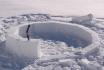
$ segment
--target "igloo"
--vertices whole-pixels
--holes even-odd
[[[40,39],[49,40],[47,39],[53,40],[66,42],[68,45],[69,40],[67,39],[76,38],[81,40],[86,44],[81,48],[83,48],[82,51],[83,53],[88,54],[91,52],[95,51],[98,47],[100,43],[99,42],[99,38],[97,34],[98,33],[96,33],[88,28],[77,24],[68,23],[56,21],[45,21],[43,22],[39,22],[29,23],[25,23],[12,28],[8,29],[7,34],[6,48],[7,50],[20,56],[25,56],[29,58],[34,58],[43,56],[42,55],[40,49]],[[27,40],[26,34],[27,26],[29,25],[31,26],[29,30],[29,32],[30,40]]]

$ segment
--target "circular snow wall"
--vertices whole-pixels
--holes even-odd
[[[68,46],[72,45],[76,48],[77,47],[83,47],[83,48],[82,52],[86,54],[86,53],[89,54],[91,52],[95,51],[99,45],[99,38],[97,34],[93,31],[86,27],[80,25],[68,23],[55,21],[49,21],[45,22],[41,22],[29,23],[23,24],[13,28],[9,29],[8,32],[6,45],[9,46],[6,48],[8,48],[12,51],[19,55],[30,57],[41,57],[41,54],[39,44],[39,39],[49,40],[58,41],[62,41],[69,45]],[[26,32],[28,25],[30,25],[29,32],[30,40],[28,41],[26,36]],[[81,46],[79,46],[79,42],[78,41],[82,42],[83,45]],[[74,37],[74,41],[73,39]]]

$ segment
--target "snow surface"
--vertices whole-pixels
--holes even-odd
[[[103,5],[104,7],[104,1],[102,0],[77,0],[79,1],[73,0],[60,0],[62,1],[58,0],[22,0],[24,1],[18,0],[0,0],[0,8],[1,12],[0,15],[3,16],[9,16],[21,14],[26,13],[32,13],[36,12],[43,13],[48,13],[58,15],[84,15],[90,13],[92,13],[98,17],[98,16],[100,17],[104,17],[103,11],[104,9]]]
[[[73,0],[21,0],[0,0],[0,70],[20,70],[23,68],[24,68],[23,70],[104,70],[104,17],[104,0],[77,0],[79,1]],[[91,24],[89,23],[88,25],[82,24],[81,25],[88,27],[98,33],[100,38],[100,43],[99,50],[98,50],[92,54],[91,54],[88,56],[83,56],[83,53],[77,52],[76,54],[74,51],[75,48],[71,47],[69,48],[72,50],[69,50],[75,53],[75,54],[74,55],[71,53],[65,52],[64,55],[55,55],[47,57],[48,58],[44,57],[41,59],[39,59],[35,61],[35,59],[22,58],[18,58],[18,56],[11,54],[5,50],[5,45],[6,37],[5,39],[6,30],[11,27],[13,27],[19,24],[22,24],[22,20],[23,21],[27,22],[27,17],[17,16],[15,16],[15,15],[27,13],[36,13],[34,12],[53,14],[64,15],[71,15],[71,17],[74,13],[74,16],[78,15],[84,15],[90,13],[94,13],[95,18],[99,17],[99,18],[92,21],[95,24]],[[68,16],[68,19],[64,18],[58,17],[60,18],[55,18],[55,20],[67,22],[68,22],[72,21],[69,19],[72,19]],[[67,45],[66,44],[62,42],[60,45],[62,44],[62,46],[60,49],[61,50],[63,51],[63,47],[64,49],[68,49],[63,46],[63,45]],[[9,19],[10,21],[8,23],[7,19],[8,21],[8,18],[11,18]],[[49,43],[45,42],[47,46],[47,44]],[[51,48],[49,47],[49,49],[52,49],[52,46]],[[11,16],[11,17],[7,17],[7,16]],[[48,47],[48,46],[46,47],[47,49]],[[82,62],[83,60],[84,62],[84,63]],[[82,48],[77,48],[80,49]],[[49,52],[51,53],[50,50]],[[80,16],[76,16],[78,17]],[[40,20],[39,18],[38,20]],[[59,49],[59,47],[57,48]],[[43,48],[44,50],[44,47]],[[57,50],[56,51],[57,53]]]
[[[20,69],[25,70],[102,70],[104,69],[103,65],[104,67],[104,39],[103,41],[104,37],[104,28],[103,30],[104,23],[103,21],[96,19],[92,20],[96,23],[90,25],[86,25],[82,24],[82,25],[87,27],[94,31],[99,35],[101,44],[100,45],[98,49],[100,50],[97,50],[91,54],[87,55],[89,56],[84,56],[83,53],[82,53],[78,51],[76,53],[74,46],[70,47],[69,46],[70,50],[66,49],[68,48],[64,42],[59,42],[56,44],[51,41],[44,41],[42,40],[42,46],[41,50],[45,53],[43,54],[48,54],[48,55],[41,57],[43,58],[37,59],[30,59],[23,57],[18,57],[18,55],[16,55],[12,54],[5,50],[5,39],[6,41],[5,34],[8,32],[6,32],[8,28],[16,26],[22,24],[26,24],[22,22],[31,22],[27,20],[24,20],[20,21],[17,19],[21,19],[22,16],[21,15],[19,16],[15,16],[15,20],[14,17],[2,18],[1,21],[1,28],[3,28],[2,32],[4,39],[1,39],[1,44],[0,49],[1,47],[0,54],[0,66],[1,70],[22,70]],[[5,22],[9,18],[10,18],[14,21],[10,22],[12,21],[8,22]],[[56,54],[59,53],[58,50],[62,51],[63,52],[65,53],[63,54]],[[78,48],[76,49],[80,50],[83,48]],[[50,43],[53,46],[49,46]],[[66,50],[70,51],[70,53],[66,51]],[[78,23],[74,23],[72,24],[76,24]],[[62,19],[58,20],[61,22],[60,20]],[[45,46],[43,46],[44,43]],[[26,14],[29,15],[31,14]],[[39,19],[38,17],[37,20]],[[47,20],[42,20],[45,21]],[[35,21],[30,21],[33,22]],[[70,16],[69,18],[71,18]],[[24,19],[26,19],[25,17]],[[49,18],[48,20],[50,20]]]
[[[7,30],[6,41],[7,50],[12,51],[14,52],[12,53],[17,53],[19,55],[24,56],[28,56],[26,57],[31,58],[42,57],[41,53],[44,55],[42,56],[46,55],[46,54],[43,54],[44,52],[41,52],[40,49],[42,47],[46,48],[45,47],[46,45],[45,44],[48,43],[47,45],[48,46],[52,47],[57,46],[57,48],[55,48],[52,50],[45,49],[45,51],[47,51],[48,56],[49,55],[53,53],[49,53],[49,51],[55,53],[55,51],[53,51],[62,45],[60,45],[63,41],[66,45],[66,47],[74,46],[72,47],[77,48],[79,47],[84,49],[81,52],[85,53],[86,55],[90,54],[96,50],[99,45],[99,39],[97,34],[93,31],[83,26],[76,24],[61,22],[57,21],[53,21],[37,22],[36,21],[33,23],[31,22],[26,24],[26,23],[16,27],[16,26],[11,28]],[[30,40],[28,41],[26,37],[27,24],[28,25],[30,24],[31,25],[29,31]],[[64,52],[62,52],[62,51],[58,49],[56,52],[58,53],[56,54],[63,54],[65,51],[68,52],[68,50],[71,50],[67,48],[67,50],[63,49]],[[31,20],[26,20],[28,21],[34,21],[35,19],[35,18],[34,16],[34,20],[32,20],[29,18]],[[40,44],[41,42],[42,44],[42,45]],[[42,42],[41,40],[42,38]],[[76,51],[75,49],[74,51]],[[54,53],[53,55],[55,55]],[[29,51],[31,52],[28,52]]]

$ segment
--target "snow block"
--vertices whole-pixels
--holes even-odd
[[[93,15],[92,14],[88,14],[88,15],[77,17],[72,17],[72,22],[75,23],[80,23],[81,25],[81,23],[85,24],[87,21],[87,25],[89,23],[90,25],[90,23],[93,19]]]
[[[21,25],[8,29],[7,38],[6,44],[7,46],[7,50],[8,50],[21,56],[25,56],[31,58],[37,57],[41,57],[42,56],[41,53],[42,53],[40,49],[39,39],[34,37],[37,33],[37,35],[39,34],[43,35],[41,34],[46,34],[47,37],[47,34],[51,35],[52,33],[52,37],[54,35],[58,35],[62,34],[68,36],[72,36],[79,37],[77,38],[85,41],[86,41],[87,45],[84,47],[83,48],[82,52],[86,54],[88,53],[89,55],[89,52],[95,51],[98,47],[100,43],[99,42],[99,38],[97,34],[98,33],[96,33],[88,28],[77,24],[65,23],[66,22],[52,21],[46,21],[42,22],[39,22],[29,23],[25,23]],[[27,26],[30,24],[31,26],[29,30],[29,35],[31,38],[28,42],[26,35]]]
[[[7,38],[6,44],[6,48],[9,52],[17,55],[21,57],[33,58],[37,58],[40,57],[40,51],[38,50],[40,50],[38,46],[39,46],[39,41],[38,40],[34,40],[32,39],[28,41],[27,38],[22,38],[24,37],[19,36],[18,31],[19,30],[18,27],[14,27],[10,29],[9,28],[8,34],[6,38]]]

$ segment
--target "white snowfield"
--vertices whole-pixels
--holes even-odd
[[[71,15],[79,16],[84,15],[89,13],[93,13],[95,17],[96,16],[96,18],[100,17],[101,18],[102,17],[103,19],[101,19],[102,22],[99,22],[99,23],[95,22],[95,24],[92,24],[92,25],[96,25],[92,27],[90,26],[91,24],[90,23],[84,23],[80,25],[87,26],[85,24],[88,24],[88,26],[91,29],[95,30],[97,32],[97,34],[95,32],[93,34],[91,34],[88,32],[89,33],[88,35],[90,34],[92,37],[93,35],[96,36],[98,34],[101,39],[100,41],[101,42],[100,47],[99,46],[98,47],[96,45],[98,45],[100,43],[97,41],[97,42],[95,42],[97,40],[95,36],[95,41],[92,42],[92,40],[91,40],[92,38],[90,39],[91,41],[90,41],[90,44],[88,46],[86,46],[86,50],[84,50],[85,48],[83,50],[84,53],[88,53],[86,55],[88,54],[89,56],[88,57],[85,57],[85,59],[84,59],[79,56],[81,59],[78,58],[76,59],[75,57],[74,58],[72,58],[74,56],[73,55],[67,59],[64,58],[61,60],[61,57],[64,57],[64,55],[60,55],[59,57],[58,55],[53,55],[54,56],[44,57],[48,59],[50,58],[52,59],[53,58],[53,61],[52,60],[49,60],[47,61],[44,58],[42,58],[43,60],[41,61],[39,58],[36,62],[35,60],[33,60],[34,64],[32,64],[28,66],[27,65],[22,64],[22,61],[25,63],[27,63],[27,61],[25,61],[25,59],[21,60],[20,58],[19,60],[15,61],[15,59],[12,58],[10,59],[11,55],[9,55],[9,57],[7,56],[7,54],[5,54],[5,51],[1,49],[1,45],[2,45],[1,41],[5,41],[5,38],[4,35],[0,35],[0,43],[1,43],[0,45],[0,70],[21,70],[24,66],[27,66],[26,68],[23,69],[23,70],[104,70],[104,0],[0,0],[0,20],[2,17],[7,17],[7,16],[15,16],[20,14],[26,14],[26,13],[48,13],[48,14],[52,14],[52,15]],[[7,44],[6,45],[9,45],[13,47],[10,47],[10,48],[12,48],[12,50],[9,49],[9,51],[13,51],[14,50],[14,52],[12,52],[18,54],[19,56],[24,56],[25,55],[26,57],[30,57],[28,55],[30,55],[32,57],[32,56],[35,57],[35,56],[33,56],[34,54],[37,55],[38,53],[36,53],[36,52],[39,52],[36,50],[35,54],[34,52],[31,51],[31,52],[29,51],[29,52],[25,52],[29,50],[34,50],[34,49],[38,49],[39,48],[40,51],[40,48],[39,47],[37,48],[36,47],[33,47],[33,45],[30,44],[36,44],[38,46],[38,43],[40,43],[40,40],[39,41],[37,40],[32,39],[28,43],[27,38],[24,37],[22,37],[19,35],[19,27],[17,26],[17,28],[16,27],[14,27],[11,25],[12,23],[10,22],[11,24],[8,24],[8,23],[3,23],[5,25],[8,27],[9,26],[13,27],[14,30],[13,30],[13,32],[11,32],[11,35],[8,34],[7,37],[8,39],[7,39],[7,42],[6,42]],[[46,48],[43,48],[46,47],[50,49],[47,53],[54,52],[54,51],[49,51],[54,48],[55,45],[54,46],[51,46],[52,48],[49,47],[49,46],[45,46],[42,48],[43,50],[46,49],[47,50]],[[69,18],[67,19],[66,18],[64,19],[64,18],[61,18],[59,17],[59,18],[54,18],[59,20],[62,20],[62,21],[67,21],[67,20],[70,21],[70,20],[73,20]],[[97,52],[94,53],[93,52],[96,51],[97,48],[99,47],[99,51],[98,51],[98,54],[96,54]],[[90,37],[88,38],[88,37],[86,37],[86,35],[83,35],[83,36],[81,35],[83,37],[87,39],[88,40]],[[64,48],[62,44],[62,48],[58,48],[59,46],[57,47],[58,49],[63,49],[64,51],[67,51],[63,49]],[[56,59],[55,56],[59,58],[59,60]],[[13,24],[16,24],[18,22],[16,21],[16,23],[13,23]],[[16,45],[20,47],[15,48],[16,47]],[[31,46],[26,49],[27,46]],[[68,54],[71,55],[70,51],[69,53],[67,53]],[[49,42],[44,42],[48,44]],[[15,51],[16,49],[18,49],[18,51]],[[85,51],[88,50],[92,52]],[[1,34],[4,34],[0,31]],[[26,51],[24,51],[24,47]],[[57,51],[55,47],[55,51]],[[36,43],[32,42],[35,41]],[[71,47],[73,50],[74,48]],[[18,69],[19,66],[21,67]],[[100,19],[98,19],[98,22]],[[80,20],[78,20],[78,23]],[[93,54],[90,54],[90,53],[93,53]],[[40,60],[39,62],[37,61]],[[101,69],[102,66],[103,68]],[[4,20],[5,18],[3,18]],[[0,23],[2,23],[1,21]],[[5,26],[3,26],[5,28]],[[9,30],[8,28],[7,30]],[[40,55],[41,53],[39,53]],[[79,59],[79,61],[77,59]],[[22,25],[25,26],[25,25]],[[16,28],[16,31],[15,28]],[[89,28],[88,31],[89,31]],[[79,33],[80,34],[81,32]],[[16,32],[16,35],[15,35]],[[32,48],[29,48],[32,47]],[[7,57],[8,57],[8,60]],[[79,19],[79,17],[78,18]],[[21,18],[20,18],[22,20]],[[92,30],[91,31],[92,32]],[[7,49],[9,48],[9,47]]]
[[[88,55],[95,51],[99,48],[99,43],[100,45],[98,34],[93,31],[90,29],[81,25],[69,23],[62,22],[56,21],[45,21],[43,22],[38,22],[30,23],[26,23],[21,25],[15,26],[17,27],[13,27],[9,29],[8,28],[6,39],[7,37],[6,45],[7,50],[20,56],[24,56],[30,58],[42,57],[43,56],[40,48],[40,41],[39,39],[35,39],[34,37],[35,33],[38,34],[36,33],[45,34],[54,34],[52,35],[60,34],[58,35],[62,34],[66,36],[73,36],[77,37],[82,40],[86,41],[87,45],[80,51],[86,55]],[[29,34],[31,38],[29,41],[27,40],[26,35],[26,30],[28,25],[32,25],[31,26],[29,30]]]

